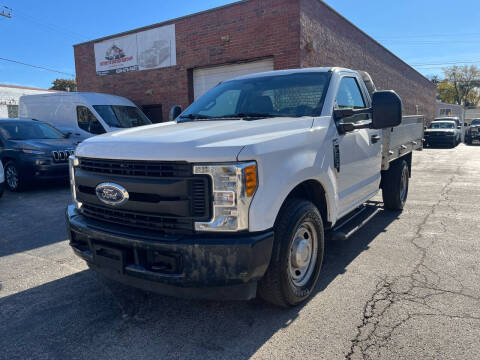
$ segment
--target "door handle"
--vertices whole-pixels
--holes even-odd
[[[371,139],[372,143],[376,143],[380,140],[380,136],[377,134],[373,135],[372,134]]]

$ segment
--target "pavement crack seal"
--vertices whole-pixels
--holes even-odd
[[[419,259],[409,274],[391,278],[387,276],[381,279],[376,285],[375,290],[363,307],[363,318],[356,330],[356,336],[352,339],[349,351],[345,356],[346,360],[359,359],[371,359],[380,357],[380,351],[387,346],[395,331],[413,318],[426,317],[443,317],[453,319],[462,319],[480,321],[480,315],[460,313],[454,309],[441,309],[436,305],[434,300],[441,296],[463,297],[475,303],[477,309],[480,308],[480,298],[466,293],[463,284],[449,274],[442,274],[442,276],[426,265],[427,253],[434,240],[425,234],[425,229],[430,219],[440,205],[444,205],[455,213],[455,209],[450,203],[449,192],[459,169],[458,168],[442,189],[439,199],[425,216],[420,224],[416,226],[415,234],[409,240],[419,254]],[[442,277],[448,277],[459,286],[455,289],[449,289],[441,286]],[[440,225],[445,232],[448,226],[441,221]]]

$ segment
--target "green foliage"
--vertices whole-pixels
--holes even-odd
[[[51,90],[70,91],[76,91],[77,89],[75,80],[69,79],[61,79],[59,78],[52,82],[53,86],[50,88]]]
[[[442,69],[446,78],[439,82],[437,88],[441,102],[456,104],[467,106],[477,106],[480,100],[480,69],[473,65],[469,66],[454,66]]]

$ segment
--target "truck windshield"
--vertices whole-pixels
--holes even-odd
[[[435,129],[450,129],[455,128],[455,124],[450,122],[433,122],[432,124],[431,122],[430,128]]]
[[[105,105],[94,105],[93,107],[102,118],[108,125],[112,127],[123,128],[128,128],[146,125],[151,124],[151,122],[137,107],[133,106]]]
[[[272,117],[290,117],[317,116],[321,114],[323,103],[331,74],[327,72],[306,72],[293,74],[255,77],[224,82],[213,88],[195,102],[180,115],[180,121],[221,119],[230,118],[236,119],[240,118],[249,119]]]
[[[471,125],[480,125],[480,119],[474,119],[476,120],[472,120]]]
[[[65,135],[53,127],[47,124],[39,122],[27,122],[19,121],[17,122],[8,122],[0,124],[0,132],[5,139],[14,140],[21,140],[44,139],[60,139],[65,138]]]

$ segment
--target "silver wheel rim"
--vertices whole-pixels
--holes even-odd
[[[408,171],[407,167],[404,167],[402,171],[401,181],[400,188],[400,198],[403,204],[405,201],[407,196],[408,186]]]
[[[17,188],[18,184],[18,174],[15,168],[16,167],[9,166],[6,170],[6,174],[5,174],[7,182],[10,188],[14,189]]]
[[[315,265],[317,260],[318,244],[318,239],[317,232],[314,226],[309,220],[299,225],[294,235],[293,241],[291,242],[288,261],[289,267],[289,275],[294,285],[301,287],[306,285],[314,272]]]

